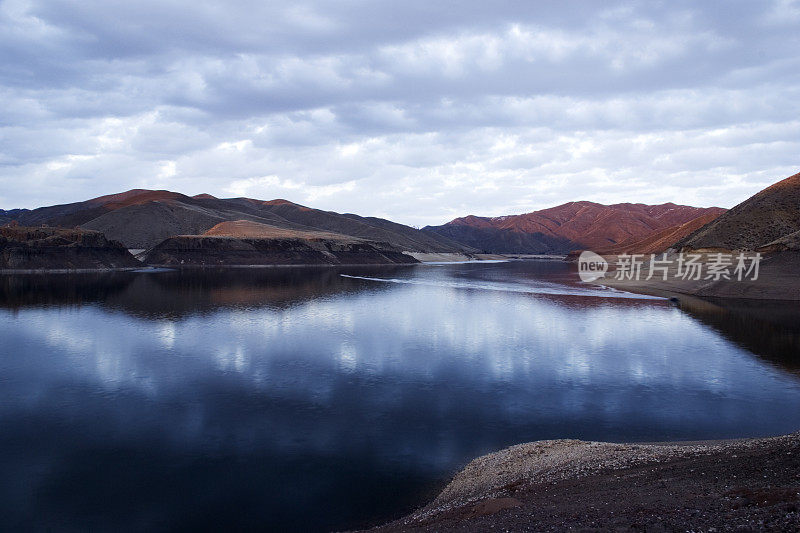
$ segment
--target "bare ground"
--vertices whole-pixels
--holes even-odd
[[[433,502],[401,520],[373,529],[380,532],[419,531],[748,531],[800,531],[800,433],[780,437],[697,443],[650,444],[615,444],[568,440],[535,442],[512,447],[474,460],[461,471]]]

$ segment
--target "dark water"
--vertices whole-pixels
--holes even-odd
[[[787,305],[708,302],[677,307],[663,300],[614,297],[617,293],[573,286],[574,275],[562,263],[516,262],[510,263],[331,269],[308,268],[80,275],[0,276],[0,529],[151,530],[244,529],[322,531],[367,525],[398,516],[423,502],[471,458],[515,443],[550,438],[653,441],[771,435],[800,429],[799,326],[797,311]]]

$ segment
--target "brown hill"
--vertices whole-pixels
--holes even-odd
[[[99,232],[58,228],[38,228],[18,226],[0,228],[0,269],[86,269],[136,267],[142,265],[120,243],[109,241]]]
[[[754,250],[771,244],[800,230],[800,173],[776,183],[736,206],[722,216],[676,244],[679,248],[694,249],[721,248],[731,250]]]
[[[624,242],[614,247],[596,252],[602,255],[613,255],[625,253],[651,254],[655,254],[667,251],[671,247],[678,241],[686,237],[719,217],[725,211],[721,208],[718,212],[710,212],[685,223],[670,227],[652,234],[644,239],[638,240],[632,239]]]
[[[200,235],[223,222],[244,220],[290,230],[334,233],[372,241],[389,243],[401,250],[420,252],[473,252],[470,248],[443,237],[383,219],[318,210],[283,200],[265,201],[247,198],[220,199],[204,194],[191,197],[173,192],[136,189],[122,193],[100,197],[88,201],[26,210],[0,211],[0,220],[15,220],[24,225],[42,226],[79,227],[103,232],[109,239],[117,240],[129,248],[149,248],[169,237],[179,235]]]
[[[718,216],[725,209],[717,208],[700,208],[669,203],[658,205],[632,204],[628,203],[608,205],[583,201],[568,203],[552,208],[525,214],[489,218],[472,216],[458,218],[442,226],[423,228],[427,231],[438,234],[479,249],[495,253],[566,253],[578,249],[604,250],[626,243],[634,243],[671,228],[675,230],[681,225],[706,215]]]

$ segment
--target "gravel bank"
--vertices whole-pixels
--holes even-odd
[[[374,531],[563,531],[800,531],[800,433],[773,438],[665,444],[620,444],[565,440],[543,441],[519,445],[475,459],[461,471],[432,503],[400,520],[380,527]]]

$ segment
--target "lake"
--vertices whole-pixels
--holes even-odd
[[[0,276],[0,529],[197,531],[202,529],[320,531],[366,526],[397,517],[428,501],[471,458],[517,443],[556,438],[626,441],[690,440],[775,435],[800,429],[800,318],[793,306],[771,303],[697,301],[674,303],[579,284],[570,266],[558,261],[505,262],[374,267],[241,269]]]

